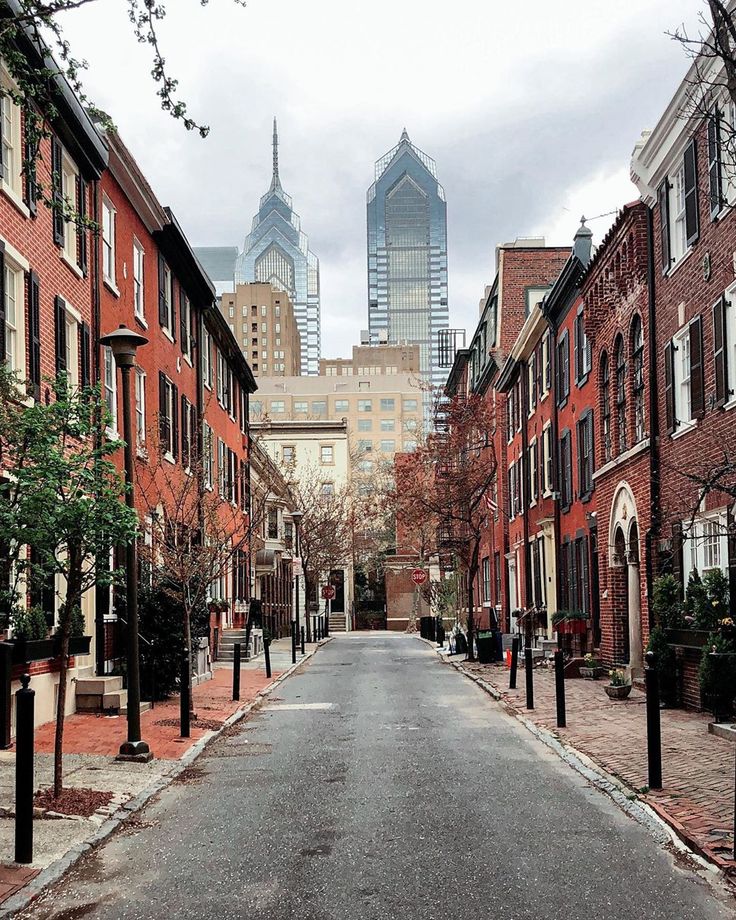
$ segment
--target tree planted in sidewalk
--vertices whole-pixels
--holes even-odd
[[[127,545],[136,536],[137,517],[124,503],[124,481],[110,458],[120,443],[99,434],[106,427],[107,409],[97,389],[82,390],[70,387],[65,374],[49,385],[46,401],[26,402],[15,378],[3,368],[0,372],[0,445],[3,468],[9,472],[0,483],[0,530],[7,550],[5,608],[13,616],[22,618],[27,607],[26,590],[29,584],[60,584],[56,634],[60,641],[59,676],[54,754],[54,796],[60,796],[63,786],[63,740],[70,638],[81,617],[82,596],[97,584],[110,583],[117,575],[95,562],[109,559],[114,547]]]
[[[397,491],[397,514],[407,527],[427,519],[436,525],[436,546],[439,551],[455,556],[464,577],[467,595],[468,658],[474,659],[473,641],[475,633],[474,586],[478,575],[480,547],[497,472],[497,464],[491,436],[495,426],[495,414],[492,406],[478,395],[439,397],[435,406],[434,431],[415,451],[401,459],[405,466],[400,487]]]

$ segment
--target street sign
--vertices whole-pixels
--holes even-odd
[[[418,586],[422,585],[428,580],[428,575],[426,571],[422,569],[417,569],[412,570],[411,578],[414,584]]]
[[[336,593],[335,588],[331,585],[326,585],[322,587],[321,595],[323,599],[329,600],[334,599]]]

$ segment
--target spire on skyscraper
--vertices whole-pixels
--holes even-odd
[[[281,188],[279,173],[278,154],[278,141],[277,122],[276,117],[274,117],[273,124],[273,170],[271,187],[272,189]]]

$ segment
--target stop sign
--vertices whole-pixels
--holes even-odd
[[[334,599],[336,593],[335,588],[331,585],[325,585],[322,589],[321,594],[323,599],[329,600]]]
[[[412,571],[411,578],[414,584],[418,586],[423,584],[427,581],[428,577],[426,570],[416,568]]]

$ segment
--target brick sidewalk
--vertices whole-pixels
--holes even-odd
[[[647,781],[646,719],[644,694],[634,687],[627,701],[611,701],[604,692],[604,681],[566,680],[567,729],[557,729],[553,670],[534,669],[534,711],[525,709],[524,671],[520,668],[516,691],[508,690],[509,672],[504,666],[463,662],[462,669],[483,678],[500,692],[505,703],[597,763],[607,772],[620,778],[662,817],[696,851],[729,872],[736,870],[733,854],[735,744],[707,733],[708,716],[683,710],[662,710],[661,717],[663,790],[645,792]]]
[[[283,672],[274,671],[271,679],[267,679],[263,670],[241,668],[241,686],[240,701],[231,701],[232,666],[215,668],[213,679],[193,687],[193,708],[199,719],[212,723],[203,727],[191,724],[191,738],[181,738],[178,725],[179,713],[179,696],[155,704],[154,708],[141,714],[141,733],[156,758],[167,760],[177,760],[208,731],[221,726],[223,722]],[[107,716],[96,714],[77,713],[65,718],[64,741],[64,753],[116,755],[126,736],[127,725],[125,716]],[[48,722],[36,730],[36,750],[40,753],[53,753],[55,722]]]

